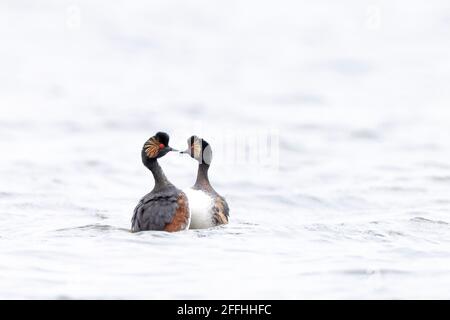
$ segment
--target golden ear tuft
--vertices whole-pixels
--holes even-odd
[[[199,137],[195,136],[192,136],[192,137],[188,139],[188,143],[190,150],[190,155],[194,158],[198,160],[201,160],[202,148],[202,141]]]
[[[160,142],[154,137],[150,137],[152,138],[148,139],[144,146],[144,150],[148,157],[151,158],[156,158],[159,152],[160,148]]]

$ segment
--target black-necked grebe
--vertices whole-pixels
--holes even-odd
[[[162,157],[171,151],[176,151],[169,146],[169,135],[163,132],[158,132],[156,135],[147,140],[141,152],[143,164],[152,172],[155,182],[153,190],[141,199],[135,209],[132,219],[132,232],[148,230],[156,230],[172,232],[184,230],[189,228],[190,218],[190,212],[187,198],[185,194],[174,186],[166,177],[162,169],[159,165],[157,159]]]
[[[212,227],[228,223],[229,217],[229,208],[225,199],[214,190],[209,181],[208,172],[212,159],[212,151],[210,145],[204,140],[196,136],[193,136],[188,139],[188,149],[181,153],[186,153],[199,162],[197,179],[193,187],[184,190],[189,200],[189,204],[191,212],[191,218],[190,229],[199,229]]]

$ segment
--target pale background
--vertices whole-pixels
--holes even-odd
[[[120,298],[124,299],[235,298],[301,299],[318,298],[450,298],[450,1],[443,1],[120,1],[50,1],[0,0],[0,298]],[[230,202],[232,223],[223,228],[174,234],[148,232],[129,234],[131,214],[139,198],[152,188],[152,176],[140,163],[140,149],[146,139],[160,129],[170,133],[172,146],[181,148],[190,134],[200,134],[212,144],[215,159],[210,170],[213,185]],[[195,162],[172,153],[160,161],[170,180],[182,189],[195,181]],[[254,141],[268,136],[275,141],[276,154],[264,155]],[[257,158],[240,157],[240,145],[258,154]]]

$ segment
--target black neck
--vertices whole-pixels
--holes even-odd
[[[153,190],[158,190],[166,186],[171,185],[172,185],[167,178],[164,173],[157,160],[158,159],[155,159],[143,158],[143,162],[144,164],[152,173],[155,181],[155,185]]]
[[[200,163],[198,167],[197,179],[194,185],[194,188],[207,191],[211,193],[216,193],[214,189],[212,187],[209,181],[208,175],[209,165],[204,163]]]

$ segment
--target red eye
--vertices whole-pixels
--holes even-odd
[[[160,149],[162,149],[166,146],[165,145],[161,143],[159,146]]]

